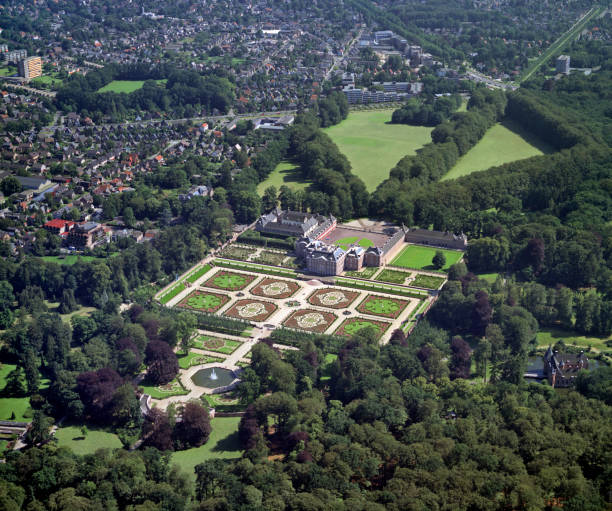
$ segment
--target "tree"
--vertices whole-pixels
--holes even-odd
[[[236,391],[242,404],[249,404],[259,397],[261,385],[260,379],[253,369],[246,367],[240,376],[241,382]]]
[[[262,198],[262,207],[263,211],[268,211],[276,207],[278,202],[278,197],[277,199],[278,193],[276,187],[272,186],[267,187]]]
[[[136,218],[134,214],[134,210],[130,207],[126,207],[123,211],[123,221],[126,226],[130,228],[134,227],[136,223]]]
[[[432,263],[434,267],[435,268],[439,270],[445,266],[446,262],[446,257],[442,251],[438,250],[439,251],[436,251],[434,257],[433,255]]]
[[[477,336],[481,336],[485,334],[486,329],[492,318],[492,310],[487,293],[481,290],[476,292],[475,296],[476,300],[472,310],[472,333]]]
[[[148,366],[147,378],[151,383],[159,385],[168,383],[177,375],[179,367],[177,358],[171,347],[166,342],[153,340],[146,346],[146,356],[145,361]]]
[[[7,197],[22,191],[22,185],[16,177],[12,176],[8,176],[0,182],[0,189],[5,196]]]
[[[146,418],[143,427],[142,436],[145,444],[156,448],[163,451],[173,450],[172,432],[172,428],[169,421],[168,416],[165,412],[156,408],[152,408]]]
[[[51,437],[50,429],[54,421],[51,417],[46,416],[43,412],[36,410],[34,413],[31,425],[25,436],[25,443],[30,446],[34,446],[39,444],[46,443]]]
[[[452,353],[450,367],[450,375],[451,379],[461,378],[466,379],[470,377],[470,368],[472,351],[468,343],[459,336],[455,336],[451,341],[451,351]]]
[[[181,416],[181,420],[177,422],[174,431],[174,435],[175,443],[178,449],[184,449],[192,447],[198,447],[206,443],[212,430],[210,422],[210,418],[208,410],[199,404],[194,402],[187,402],[183,408]]]
[[[59,310],[60,314],[68,314],[74,311],[78,308],[74,294],[73,289],[64,289],[62,292],[62,297],[60,303]]]

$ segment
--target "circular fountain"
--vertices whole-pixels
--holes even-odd
[[[201,369],[194,373],[191,378],[194,384],[198,386],[213,389],[229,385],[237,378],[232,370],[219,367],[210,367],[212,368]]]

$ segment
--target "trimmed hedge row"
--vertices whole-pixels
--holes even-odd
[[[379,292],[414,298],[421,299],[421,300],[427,298],[427,294],[400,288],[395,286],[371,284],[340,277],[336,279],[336,285],[346,287],[364,290],[374,292]]]
[[[240,270],[250,271],[263,274],[289,278],[296,278],[297,276],[296,272],[288,269],[285,270],[269,266],[265,266],[254,263],[246,262],[238,262],[227,260],[217,259],[213,262],[217,266]]]

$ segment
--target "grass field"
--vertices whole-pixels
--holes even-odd
[[[143,389],[144,393],[149,395],[155,399],[164,399],[168,397],[180,395],[184,395],[189,393],[181,384],[177,379],[173,379],[170,383],[161,386],[157,386],[142,384],[138,385]]]
[[[196,270],[186,277],[185,280],[191,283],[195,283],[198,279],[211,270],[212,266],[208,264],[206,264]]]
[[[608,351],[612,349],[612,337],[607,338],[593,337],[589,337],[583,336],[578,333],[558,328],[543,328],[536,334],[536,338],[538,347],[547,347],[561,340],[565,343],[582,347],[586,349],[590,347],[600,351]],[[610,347],[605,343],[610,342]]]
[[[32,418],[24,416],[30,408],[29,397],[0,397],[0,420],[11,420],[28,422]],[[2,391],[6,384],[6,379],[9,373],[16,369],[16,365],[12,364],[2,364],[0,367],[0,391]],[[13,411],[15,415],[14,419],[10,419]]]
[[[491,167],[518,160],[553,152],[553,148],[526,131],[513,122],[507,120],[493,126],[475,146],[459,159],[456,164],[441,180],[455,179],[469,174],[473,172],[485,170]]]
[[[238,341],[216,337],[201,335],[194,342],[194,347],[205,350],[228,355],[234,352],[234,351],[243,344],[239,341]]]
[[[388,269],[384,269],[377,277],[375,280],[379,281],[392,283],[399,284],[404,284],[406,280],[412,273],[401,271]]]
[[[72,426],[59,428],[55,433],[59,446],[63,446],[70,447],[75,454],[82,455],[91,454],[101,448],[109,448],[113,449],[122,447],[122,444],[117,435],[115,434],[99,430],[89,430],[86,436],[84,437],[79,427]]]
[[[482,274],[477,274],[477,278],[485,280],[490,283],[494,283],[499,275],[499,273],[486,273]]]
[[[63,265],[72,265],[79,261],[84,262],[90,262],[99,259],[93,256],[73,255],[68,255],[64,256],[43,256],[42,259],[48,262],[54,262]]]
[[[370,192],[389,176],[390,169],[404,156],[410,154],[415,154],[416,150],[431,141],[430,135],[432,128],[415,126],[386,124],[391,120],[392,110],[387,110],[351,112],[347,119],[336,125],[324,130],[338,146],[340,150],[350,161],[353,173],[361,178]]]
[[[158,299],[161,303],[165,305],[167,303],[185,289],[185,286],[183,282],[178,282],[173,286],[168,289],[165,294],[161,295]]]
[[[373,242],[368,238],[363,238],[359,236],[355,237],[348,237],[342,238],[336,241],[335,244],[344,250],[348,250],[351,245],[356,244],[361,247],[366,248],[374,246],[374,242]]]
[[[17,73],[17,68],[13,66],[6,66],[8,67],[4,67],[0,68],[0,76],[9,76],[14,74]]]
[[[305,189],[309,186],[309,182],[305,181],[300,174],[298,166],[288,161],[283,161],[277,165],[277,166],[266,179],[257,185],[257,191],[260,196],[262,196],[266,188],[273,186],[279,190],[281,186],[285,185],[294,191]]]
[[[417,245],[410,245],[404,248],[400,254],[393,259],[390,265],[407,268],[430,270],[434,270],[432,263],[432,259],[437,251],[442,251],[446,258],[446,263],[442,269],[447,271],[449,267],[457,262],[463,256],[463,252],[442,249]]]
[[[419,287],[430,289],[438,289],[443,283],[445,279],[441,277],[430,276],[430,275],[417,274],[413,280],[409,285]]]
[[[142,80],[114,80],[109,83],[96,92],[102,93],[106,92],[125,93],[131,93],[143,87],[144,81]],[[156,80],[157,83],[164,83],[167,81],[165,80]]]
[[[194,469],[196,465],[210,459],[235,459],[240,457],[242,452],[238,434],[238,425],[240,421],[240,417],[217,417],[211,420],[212,431],[207,443],[200,447],[190,449],[173,453],[170,461],[178,465],[194,479],[195,479]]]

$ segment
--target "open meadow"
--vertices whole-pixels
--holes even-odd
[[[75,454],[81,455],[92,454],[98,449],[105,448],[113,449],[122,447],[122,443],[116,434],[107,432],[100,430],[88,430],[86,435],[84,436],[80,428],[73,426],[59,428],[55,434],[59,446],[63,446],[70,447]]]
[[[114,80],[109,83],[103,87],[96,92],[103,93],[107,92],[124,93],[130,93],[140,89],[143,86],[144,82],[143,80]],[[167,81],[166,80],[156,80],[157,83],[164,83]]]
[[[171,462],[179,465],[181,469],[190,475],[190,477],[195,478],[194,470],[195,466],[210,459],[233,459],[241,457],[241,448],[240,441],[238,437],[238,425],[240,421],[240,417],[217,417],[211,420],[212,431],[208,440],[203,446],[182,451],[174,452],[171,456]]]
[[[425,144],[431,142],[430,134],[433,128],[393,124],[389,124],[393,109],[384,110],[351,112],[345,120],[334,126],[324,129],[351,163],[353,173],[363,180],[367,188],[371,192],[383,181],[388,178],[389,172],[403,156],[413,154]]]
[[[281,161],[265,180],[258,184],[257,189],[258,194],[262,196],[266,188],[273,186],[278,190],[283,185],[287,186],[294,191],[305,189],[309,186],[309,182],[305,181],[300,174],[298,166],[288,161]]]
[[[445,271],[452,265],[459,261],[463,256],[463,252],[432,247],[427,247],[419,245],[409,245],[398,255],[393,259],[390,265],[405,268],[418,269],[431,271],[435,271],[432,264],[432,260],[437,251],[441,251],[446,257],[446,264],[441,269]]]
[[[526,131],[513,122],[508,120],[493,126],[475,146],[459,159],[455,166],[445,175],[441,179],[442,181],[461,177],[479,171],[486,170],[492,167],[518,160],[553,152],[553,148]]]

